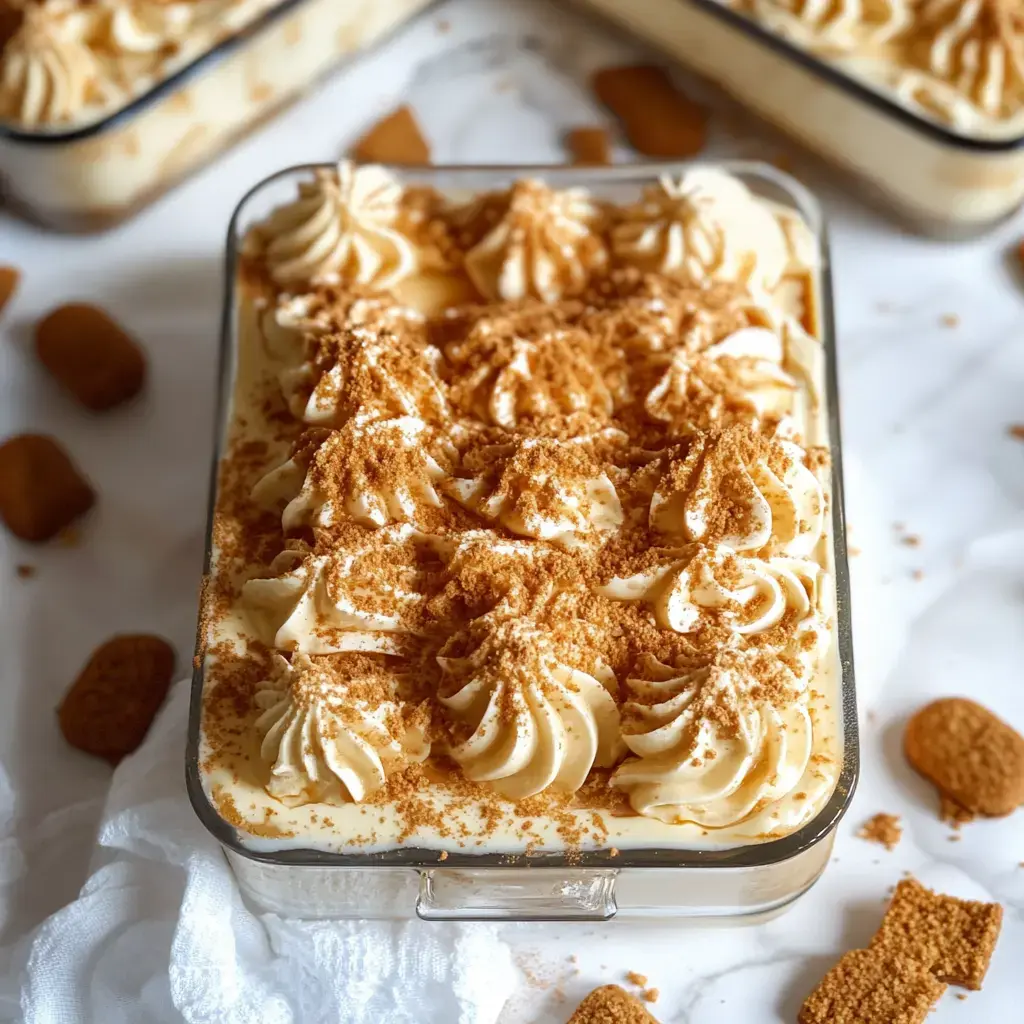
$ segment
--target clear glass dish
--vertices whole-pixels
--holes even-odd
[[[295,99],[343,59],[370,45],[423,8],[432,0],[379,0],[370,4],[346,0],[281,0],[241,31],[229,37],[122,108],[96,122],[81,127],[26,130],[0,121],[0,191],[7,203],[27,217],[61,231],[83,232],[103,229],[126,219]]]
[[[967,238],[981,233],[1013,212],[1024,198],[1024,137],[993,139],[962,135],[922,116],[715,0],[572,0],[579,6],[605,15],[710,80],[730,96],[856,179],[867,197],[889,209],[916,231],[943,238]]]
[[[728,162],[714,165],[741,179],[753,192],[799,213],[813,230],[820,256],[816,317],[824,354],[824,394],[832,460],[831,519],[836,599],[838,686],[836,705],[842,762],[836,788],[815,818],[785,838],[729,848],[689,849],[586,850],[569,855],[551,852],[511,858],[501,853],[474,854],[402,847],[380,852],[340,853],[267,842],[238,828],[220,815],[206,790],[201,766],[205,636],[200,635],[193,679],[186,765],[187,790],[198,817],[224,849],[245,894],[257,904],[274,912],[305,918],[396,918],[520,920],[604,920],[617,915],[751,921],[783,910],[813,884],[827,865],[836,829],[851,800],[859,770],[859,762],[832,300],[828,248],[820,212],[812,196],[792,178],[764,164]],[[204,575],[210,576],[216,556],[213,533],[217,470],[229,428],[238,352],[240,310],[236,282],[242,242],[249,228],[295,195],[297,184],[316,168],[307,166],[287,169],[257,185],[239,202],[228,229],[220,367],[219,404]],[[517,177],[536,175],[555,187],[583,186],[606,198],[631,195],[663,174],[677,175],[692,165],[673,163],[619,168],[483,167],[392,169],[405,184],[421,184],[455,195],[505,187]]]

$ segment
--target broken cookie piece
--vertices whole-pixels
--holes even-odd
[[[603,166],[611,163],[610,150],[610,141],[608,131],[602,126],[575,127],[565,134],[565,145],[571,155],[573,166]]]
[[[36,326],[35,343],[38,358],[53,377],[81,404],[92,411],[105,411],[131,399],[141,390],[145,379],[146,365],[142,350],[130,336],[102,310],[91,305],[75,303],[57,307]]]
[[[681,93],[664,70],[658,66],[639,65],[606,68],[595,72],[592,81],[592,88],[598,100],[616,115],[631,145],[642,155],[665,158],[681,158],[693,156],[704,148],[707,132],[707,115],[705,110]]]
[[[888,950],[867,949],[847,952],[828,972],[802,1006],[798,1018],[799,1024],[923,1024],[933,1005],[948,987],[910,957]]]
[[[174,671],[174,651],[164,639],[148,635],[122,635],[110,639],[96,650],[65,696],[58,710],[59,723],[64,737],[71,746],[116,764],[140,745],[166,696]]]
[[[579,1005],[567,1024],[659,1024],[639,1001],[617,985],[606,985],[593,990]]]
[[[4,308],[13,295],[17,288],[20,278],[20,274],[18,270],[12,266],[0,265],[0,313],[2,313]]]
[[[62,447],[53,439],[45,435],[25,434],[10,438],[0,446],[0,517],[11,532],[21,539],[32,542],[43,542],[53,537],[91,508],[95,499],[94,492],[78,471]]]
[[[878,932],[872,941],[871,948],[884,955],[906,955],[917,961],[942,981],[975,990],[980,988],[988,967],[1000,932],[1003,910],[999,904],[966,901],[931,891],[914,878],[900,880]]]
[[[1005,816],[1024,803],[1024,737],[980,704],[966,698],[946,698],[929,703],[910,718],[904,734],[904,750],[910,764],[958,806],[968,812],[988,816]]]
[[[430,164],[430,148],[422,133],[411,109],[407,106],[402,106],[370,128],[352,147],[351,154],[356,160],[366,163],[379,163],[414,166]]]

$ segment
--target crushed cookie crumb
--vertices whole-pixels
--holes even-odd
[[[878,813],[868,820],[857,833],[858,837],[884,846],[889,851],[893,850],[898,844],[902,835],[902,829],[899,816],[883,813]]]

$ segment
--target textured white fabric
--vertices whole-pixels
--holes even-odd
[[[182,760],[189,686],[179,683],[141,750],[117,768],[101,823],[92,872],[77,899],[50,917],[0,965],[8,976],[0,995],[0,1014],[32,1024],[92,1022],[135,1024],[182,1020],[206,1024],[494,1024],[517,978],[509,951],[492,926],[383,922],[302,922],[255,912],[244,903],[219,847],[195,818],[184,791]],[[20,848],[0,844],[0,880],[19,871]]]

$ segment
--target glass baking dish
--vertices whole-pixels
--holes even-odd
[[[303,918],[379,917],[474,920],[602,920],[617,916],[668,916],[681,919],[754,920],[783,910],[814,883],[828,863],[837,825],[852,799],[859,763],[834,335],[828,248],[818,206],[807,190],[788,176],[764,164],[727,161],[716,166],[739,178],[755,193],[800,214],[810,226],[818,247],[820,274],[811,298],[823,352],[823,388],[832,459],[831,519],[836,596],[837,732],[843,755],[835,789],[813,820],[784,838],[731,848],[595,850],[515,856],[400,847],[380,852],[338,852],[299,847],[299,840],[268,841],[237,827],[220,815],[204,783],[202,723],[207,618],[202,607],[193,681],[186,762],[187,790],[198,817],[222,846],[247,897],[270,911]],[[242,244],[249,228],[296,194],[297,184],[318,168],[306,166],[287,169],[257,185],[237,206],[228,230],[220,366],[219,398],[204,577],[211,576],[217,555],[212,536],[218,469],[230,426],[242,308],[236,283]],[[583,186],[604,197],[632,196],[663,174],[676,175],[694,165],[669,162],[641,167],[567,168],[538,167],[390,168],[405,185],[423,185],[456,196],[500,188],[523,176],[538,176],[554,187]]]
[[[583,8],[600,12],[709,79],[736,100],[835,165],[853,175],[870,198],[894,212],[915,231],[939,237],[964,238],[979,234],[1014,211],[1024,198],[1024,137],[992,139],[962,135],[922,116],[715,0],[572,0]]]
[[[431,0],[281,0],[249,24],[121,108],[97,121],[80,127],[22,130],[9,122],[0,122],[0,191],[10,206],[32,219],[58,230],[80,232],[103,229],[127,218],[293,100],[345,57],[372,43],[429,4]]]

